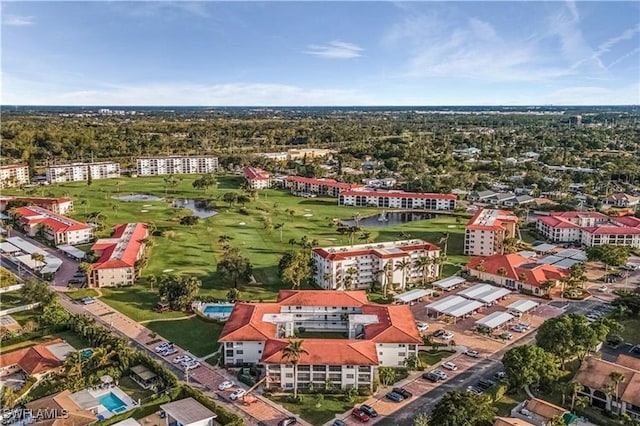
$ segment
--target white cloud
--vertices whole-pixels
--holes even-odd
[[[316,56],[333,59],[353,59],[361,56],[361,53],[364,49],[355,44],[337,40],[324,45],[308,45],[305,53]]]
[[[6,26],[28,26],[34,24],[34,18],[35,17],[31,16],[6,15],[2,21],[2,24]]]
[[[291,85],[264,83],[236,83],[208,85],[169,83],[156,83],[141,85],[124,85],[112,84],[86,90],[76,90],[65,87],[41,84],[4,76],[3,81],[3,103],[11,105],[134,105],[239,106],[292,106],[351,105],[373,105],[377,103],[373,98],[354,90],[304,88]]]

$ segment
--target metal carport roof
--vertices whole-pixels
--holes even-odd
[[[485,327],[490,329],[494,329],[512,320],[514,316],[506,312],[495,312],[475,322],[476,325]]]

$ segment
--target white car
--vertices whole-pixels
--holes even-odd
[[[170,347],[170,348],[166,350],[161,352],[161,355],[166,357],[167,356],[173,355],[179,352],[178,351],[178,350],[173,347]]]
[[[603,285],[604,286],[601,286],[597,289],[601,292],[606,292],[608,291],[608,287]]]
[[[184,366],[185,369],[188,370],[194,369],[200,367],[201,365],[198,361],[191,363]]]
[[[154,348],[155,352],[161,352],[166,350],[173,346],[173,343],[167,342],[162,343]]]
[[[221,390],[225,390],[235,386],[235,383],[232,381],[225,381],[218,385],[218,389]]]
[[[446,332],[440,337],[445,340],[449,340],[453,338],[454,336],[454,334],[450,332]]]
[[[186,355],[180,355],[176,357],[175,357],[172,362],[175,364],[181,363],[190,359],[190,357]]]
[[[453,371],[457,370],[457,367],[455,363],[451,362],[446,362],[441,365],[441,366],[446,369]]]
[[[235,401],[245,395],[246,391],[247,390],[241,389],[237,389],[237,390],[233,392],[230,396],[230,399]]]
[[[417,328],[419,332],[423,332],[427,330],[428,330],[429,326],[428,324],[419,322],[417,324]]]
[[[479,352],[475,350],[467,350],[466,352],[465,350],[465,355],[476,358],[480,357],[479,356]]]

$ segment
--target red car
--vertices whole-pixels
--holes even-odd
[[[354,416],[360,420],[362,422],[368,422],[370,419],[369,415],[368,415],[359,409],[355,408],[357,409],[353,409],[352,414]]]

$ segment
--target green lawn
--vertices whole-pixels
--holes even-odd
[[[198,317],[194,317],[190,319],[170,321],[156,321],[144,324],[150,329],[199,357],[215,352],[218,346],[217,340],[222,329],[222,325],[204,320]]]
[[[624,341],[633,344],[640,344],[640,318],[636,318],[632,319],[627,319],[621,322],[625,326],[625,330],[622,334]]]
[[[72,292],[66,293],[71,299],[76,300],[80,300],[87,297],[96,297],[98,296],[98,292],[96,290],[88,288],[84,288],[86,289],[82,289],[76,290]]]
[[[89,343],[85,339],[79,335],[71,331],[65,331],[59,332],[54,334],[54,336],[64,339],[68,344],[79,350],[89,347]]]
[[[506,394],[499,400],[493,404],[497,409],[497,416],[510,416],[513,408],[521,402],[528,398],[527,394],[521,389],[511,394]]]
[[[435,365],[441,362],[441,360],[450,356],[454,353],[446,351],[426,351],[420,350],[418,353],[419,358],[422,363],[424,367],[431,366]]]
[[[442,266],[442,272],[441,276],[446,277],[447,277],[458,274],[460,272],[461,268],[461,267],[447,263],[443,265]]]
[[[349,219],[356,212],[366,216],[380,211],[374,208],[339,207],[334,198],[319,198],[309,199],[296,197],[283,190],[273,189],[261,191],[258,200],[247,203],[245,215],[239,205],[229,206],[220,199],[224,193],[239,190],[243,178],[233,175],[216,176],[220,185],[205,192],[194,189],[192,184],[198,175],[182,175],[178,187],[166,189],[163,177],[106,179],[94,181],[91,186],[79,182],[29,189],[28,193],[39,196],[69,196],[75,199],[76,213],[70,216],[84,221],[91,212],[100,211],[105,217],[105,230],[99,233],[99,237],[109,236],[111,226],[118,223],[142,221],[152,224],[155,230],[149,263],[142,276],[159,275],[170,269],[171,273],[195,275],[203,281],[200,295],[225,299],[228,287],[220,281],[215,272],[217,262],[223,252],[217,241],[220,235],[229,235],[232,239],[230,244],[252,260],[255,278],[261,284],[241,287],[241,298],[247,300],[274,300],[278,290],[284,288],[277,274],[277,262],[285,252],[301,247],[288,244],[290,238],[299,241],[304,236],[323,245],[349,244],[347,236],[339,235],[332,223],[335,218]],[[450,261],[456,263],[466,262],[466,257],[462,255],[465,219],[447,216],[386,227],[372,227],[367,229],[375,242],[397,240],[402,232],[438,244],[442,237],[449,233],[448,252]],[[104,290],[102,301],[138,321],[181,316],[177,313],[158,314],[151,311],[158,299],[156,294],[141,284],[129,288]],[[177,209],[165,201],[119,201],[111,196],[142,193],[171,198],[207,199],[219,211],[218,215],[202,220],[192,228],[178,224],[179,217],[191,213],[185,209]],[[274,224],[283,223],[282,240],[278,230],[267,231],[262,228],[266,217]],[[164,231],[172,231],[176,234],[165,239]],[[21,192],[7,189],[8,194]]]
[[[277,403],[283,406],[288,410],[299,415],[308,422],[314,425],[321,425],[329,421],[334,419],[336,414],[341,414],[367,399],[363,396],[354,404],[344,401],[341,396],[331,395],[325,396],[323,400],[319,401],[315,395],[303,395],[303,402],[299,404],[290,403],[287,396],[274,396],[270,398]]]
[[[150,390],[144,390],[136,383],[132,379],[127,376],[122,376],[119,380],[118,386],[129,395],[132,399],[136,401],[140,400],[144,401],[154,393]]]
[[[15,291],[7,292],[0,294],[0,305],[3,309],[7,309],[20,306],[25,305],[21,298],[19,289]]]

